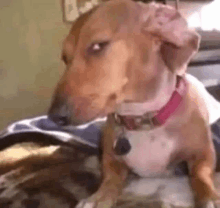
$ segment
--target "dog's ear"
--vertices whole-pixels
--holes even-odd
[[[161,47],[161,54],[163,59],[166,64],[171,70],[176,72],[180,74],[185,72],[187,65],[194,54],[198,51],[200,40],[200,36],[193,30],[189,29],[186,21],[178,11],[172,7],[160,4],[151,3],[147,7],[143,5],[142,6],[143,15],[142,15],[145,19],[143,25],[143,32],[147,32],[159,37],[162,42]],[[148,14],[144,13],[148,11]]]

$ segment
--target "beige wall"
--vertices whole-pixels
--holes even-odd
[[[63,69],[63,65],[60,61],[60,49],[63,39],[68,32],[69,25],[65,25],[62,20],[62,12],[60,0],[1,0],[0,3],[0,85],[0,130],[10,122],[23,118],[42,114],[46,112],[49,106],[51,96],[55,85]]]
[[[70,25],[65,25],[62,20],[63,16],[61,6],[61,0],[0,0],[0,130],[10,122],[23,118],[42,114],[46,113],[49,106],[52,93],[55,85],[64,67],[60,60],[60,50],[63,39],[68,32]],[[198,10],[203,4],[194,4],[189,10],[189,5],[181,2],[180,7],[181,12],[183,12],[185,16],[189,16],[195,9]]]

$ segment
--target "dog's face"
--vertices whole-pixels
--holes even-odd
[[[154,4],[144,5],[126,0],[119,1],[110,1],[94,9],[88,13],[80,17],[74,24],[69,34],[64,42],[62,57],[66,65],[66,70],[57,87],[52,105],[49,114],[53,120],[59,120],[61,124],[81,124],[92,120],[98,117],[107,115],[115,110],[116,106],[123,102],[142,102],[155,97],[165,76],[173,77],[182,70],[198,47],[198,37],[196,33],[188,30],[185,20],[174,9],[160,5]]]

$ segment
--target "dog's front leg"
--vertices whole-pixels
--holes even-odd
[[[126,166],[122,163],[118,161],[114,158],[113,148],[114,136],[115,138],[114,131],[114,120],[112,116],[108,117],[107,125],[104,132],[102,143],[103,148],[102,169],[102,175],[103,177],[101,185],[97,192],[87,199],[83,200],[75,207],[80,208],[108,208],[112,207],[115,202],[116,202],[117,198],[121,193],[124,183],[128,173],[128,170]]]
[[[198,153],[198,155],[195,155],[195,158],[189,162],[190,176],[191,184],[193,189],[195,193],[195,196],[196,208],[215,208],[214,204],[213,199],[216,199],[217,195],[215,191],[213,179],[214,167],[215,160],[214,157],[214,153],[212,147],[209,148],[207,147],[206,151]]]

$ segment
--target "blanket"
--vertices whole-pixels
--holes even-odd
[[[52,122],[45,114],[34,118],[28,118],[12,123],[0,132],[0,207],[17,208],[35,208],[60,207],[64,208],[75,207],[78,201],[89,196],[97,190],[101,182],[100,163],[101,150],[99,146],[101,135],[101,131],[106,119],[98,119],[84,125],[78,126],[61,127]],[[186,208],[193,207],[193,195],[188,182],[187,171],[187,167],[185,163],[181,163],[176,168],[173,176],[156,178],[141,178],[131,173],[128,178],[126,186],[115,207],[125,208],[140,207],[165,207]],[[220,160],[220,104],[207,90],[200,81],[191,75],[187,75],[187,79],[192,82],[206,102],[210,115],[210,120],[217,157]],[[220,190],[220,173],[216,173],[215,180],[216,187]]]

